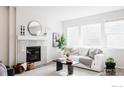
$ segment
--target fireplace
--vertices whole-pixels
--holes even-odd
[[[26,61],[28,62],[32,62],[30,63],[34,62],[41,61],[41,46],[32,46],[30,47],[26,47]]]

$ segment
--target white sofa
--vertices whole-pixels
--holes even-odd
[[[75,50],[76,52],[71,54],[73,55],[71,56],[74,61],[79,61],[79,64],[76,64],[75,66],[88,69],[91,70],[97,71],[100,72],[104,70],[104,66],[105,62],[104,60],[104,56],[103,52],[98,54],[96,54],[95,53],[94,58],[89,57],[87,54],[89,49],[79,48],[81,49]]]

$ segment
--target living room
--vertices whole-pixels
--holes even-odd
[[[0,9],[1,18],[0,35],[0,59],[3,64],[9,66],[10,72],[14,73],[13,70],[13,66],[17,66],[18,63],[21,63],[21,67],[23,67],[23,71],[15,75],[32,76],[63,76],[67,75],[67,72],[73,72],[73,75],[68,76],[88,76],[96,75],[99,76],[106,76],[105,67],[106,67],[105,62],[110,59],[116,63],[115,69],[117,70],[115,75],[124,76],[124,70],[123,56],[124,52],[123,47],[124,47],[123,42],[123,34],[123,29],[124,20],[123,22],[124,11],[124,7],[120,6],[18,6],[14,7],[10,6],[1,6]],[[76,61],[80,59],[79,57],[79,53],[86,56],[88,51],[92,48],[96,49],[100,49],[104,55],[101,60],[103,62],[97,61],[93,58],[94,61],[90,63],[90,69],[84,67],[78,68],[75,67],[72,69],[67,71],[70,67],[70,65],[64,63],[64,69],[61,71],[56,71],[56,63],[57,65],[56,59],[62,58],[63,54],[62,50],[63,48],[68,50],[72,49],[76,56],[73,57]],[[39,59],[35,59],[36,62],[32,61],[35,56],[31,55],[28,60],[28,52],[33,48],[38,49],[38,46],[40,46],[39,50],[40,52],[38,56],[40,55]],[[57,39],[62,37],[63,35],[65,42],[61,49],[58,46]],[[31,24],[39,25],[40,32],[31,31]],[[94,62],[96,62],[95,64],[100,63],[95,67],[93,66]],[[27,65],[29,65],[29,69],[27,72]],[[68,56],[72,56],[70,52]],[[84,62],[83,64],[88,64],[88,63]],[[77,53],[78,50],[78,55]],[[99,61],[99,56],[98,59]]]

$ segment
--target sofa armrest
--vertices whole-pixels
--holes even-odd
[[[104,54],[97,54],[96,56],[95,54],[94,60],[96,64],[103,64],[104,66]]]
[[[92,65],[92,69],[99,71],[102,71],[104,68],[104,54],[99,54],[95,55]]]
[[[103,60],[104,56],[104,54],[96,54],[94,58],[96,60]]]

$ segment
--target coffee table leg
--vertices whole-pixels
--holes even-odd
[[[68,75],[72,75],[73,73],[73,66],[72,65],[68,65]]]
[[[63,64],[59,62],[56,62],[56,71],[62,70],[63,68]]]

